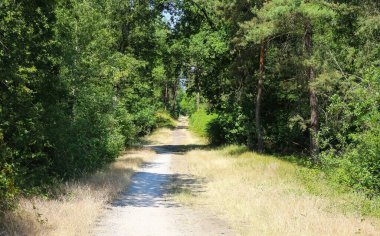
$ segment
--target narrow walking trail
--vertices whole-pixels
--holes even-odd
[[[136,235],[141,236],[156,235],[160,236],[189,235],[199,236],[206,235],[233,235],[232,231],[226,226],[226,224],[215,216],[208,213],[203,209],[194,209],[180,205],[168,196],[168,192],[173,186],[172,178],[178,178],[178,174],[173,172],[171,165],[172,159],[174,155],[183,155],[183,150],[192,146],[190,135],[186,128],[186,121],[182,120],[181,125],[171,133],[172,137],[172,142],[168,145],[151,146],[152,149],[156,151],[157,155],[153,161],[144,165],[132,178],[132,182],[128,189],[117,199],[112,204],[107,210],[105,215],[101,218],[93,232],[93,235],[125,235],[132,236]]]

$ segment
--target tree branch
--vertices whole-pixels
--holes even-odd
[[[193,5],[197,7],[197,9],[201,11],[206,20],[208,24],[211,28],[212,30],[216,30],[215,24],[214,23],[210,18],[205,8],[201,7],[200,4],[199,4],[193,0],[188,1],[191,2]]]

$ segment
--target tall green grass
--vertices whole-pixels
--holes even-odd
[[[200,109],[194,113],[190,116],[189,123],[189,129],[193,132],[203,137],[207,137],[208,135],[207,131],[208,129],[208,125],[211,121],[217,117],[217,115],[215,114],[208,114],[205,109]]]
[[[160,110],[155,113],[155,124],[156,122],[155,128],[175,128],[176,124],[176,122],[173,118],[168,112],[163,110]]]

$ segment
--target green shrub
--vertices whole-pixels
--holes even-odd
[[[247,135],[244,124],[245,120],[243,115],[238,113],[239,111],[232,113],[223,113],[218,115],[212,113],[208,114],[205,108],[202,108],[197,111],[191,115],[189,125],[190,130],[201,136],[208,138],[211,144],[215,145],[219,145],[227,143],[233,144],[237,144],[246,143]]]
[[[221,145],[225,143],[227,143],[226,138],[226,132],[223,127],[223,125],[220,119],[216,118],[215,118],[208,123],[207,128],[207,135],[209,140],[211,144],[216,145]]]
[[[375,127],[365,132],[352,135],[353,143],[347,146],[340,156],[335,152],[323,153],[323,161],[334,181],[351,187],[371,197],[380,194],[380,125],[376,123]]]
[[[195,97],[183,92],[181,93],[180,94],[180,100],[179,104],[180,110],[180,114],[185,115],[187,115],[195,113],[197,110],[197,102]]]
[[[168,112],[164,111],[165,110],[160,110],[155,113],[155,118],[156,128],[164,127],[169,128],[174,128],[176,125],[175,121]]]
[[[154,107],[147,106],[133,113],[133,121],[135,125],[137,128],[137,132],[138,136],[143,136],[148,134],[152,132],[152,131],[155,127],[156,126],[155,113],[156,112]]]
[[[17,194],[19,190],[16,188],[15,183],[14,176],[14,171],[12,166],[8,164],[2,165],[0,163],[0,213],[2,209],[6,209],[11,208],[14,206],[14,201]]]
[[[239,112],[236,108],[237,112],[220,114],[208,124],[207,129],[208,137],[211,143],[215,145],[220,145],[225,143],[234,144],[245,144],[247,139],[247,134],[245,122],[245,116]]]
[[[128,112],[122,104],[119,104],[119,106],[116,112],[116,115],[120,129],[120,132],[123,136],[125,140],[125,146],[129,146],[133,144],[136,139],[137,135],[137,130],[136,126],[133,121],[133,115],[129,113]]]
[[[199,135],[204,137],[208,137],[208,125],[217,117],[216,114],[208,114],[204,108],[202,108],[197,111],[190,116],[189,127],[190,130]]]

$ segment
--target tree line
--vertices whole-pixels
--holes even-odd
[[[47,2],[38,0],[0,0],[0,159],[0,197],[3,207],[8,207],[18,195],[44,192],[53,185],[98,169],[115,159],[121,150],[163,123],[158,111],[166,111],[175,117],[186,108],[191,114],[199,108],[213,114],[206,131],[213,144],[241,143],[259,152],[305,155],[317,166],[330,169],[339,181],[372,196],[380,192],[380,116],[379,112],[380,90],[380,2],[373,0],[138,0],[133,1],[115,0],[56,0]],[[180,82],[186,78],[186,93]]]
[[[56,0],[52,1],[28,0],[0,0],[0,7],[0,204],[2,208],[11,207],[19,195],[48,193],[51,186],[96,170],[113,160],[124,148],[136,142],[139,137],[147,134],[157,127],[166,123],[165,116],[158,113],[165,110],[175,115],[175,96],[178,86],[174,78],[175,68],[167,67],[174,56],[168,50],[167,45],[170,29],[161,16],[165,6],[163,2],[110,0]]]
[[[183,32],[182,40],[187,46],[187,57],[189,85],[188,90],[195,98],[199,92],[207,104],[206,110],[216,116],[208,125],[208,136],[215,144],[232,143],[242,143],[259,152],[286,154],[295,154],[299,156],[307,156],[311,164],[324,169],[340,183],[350,186],[370,196],[378,195],[380,188],[380,95],[380,2],[372,0],[234,0],[211,0],[209,1],[183,1],[181,20],[177,25],[177,30]]]

